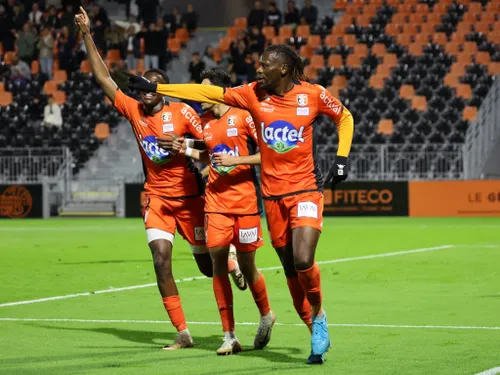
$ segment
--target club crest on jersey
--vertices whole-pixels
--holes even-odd
[[[172,120],[172,113],[170,112],[166,112],[162,113],[162,121],[165,122],[171,122]]]
[[[171,160],[171,156],[170,152],[159,147],[157,143],[157,138],[154,136],[147,136],[143,138],[141,134],[139,142],[142,148],[145,153],[149,159],[158,165],[163,165]]]
[[[235,126],[237,121],[237,116],[233,115],[231,116],[229,116],[227,122],[229,126]]]
[[[222,144],[218,144],[212,149],[211,160],[211,164],[214,169],[221,175],[225,175],[229,173],[237,167],[235,166],[217,166],[213,161],[213,154],[215,153],[219,153],[226,154],[232,156],[239,156],[239,150],[237,146],[236,146],[234,150],[229,147],[226,145]]]
[[[281,154],[286,153],[297,147],[299,143],[304,143],[303,132],[305,126],[301,126],[298,130],[289,122],[281,120],[276,120],[266,127],[264,123],[261,124],[262,138],[264,142],[268,145],[268,147]]]
[[[298,94],[297,97],[297,102],[299,106],[307,106],[308,104],[308,95],[306,94]]]

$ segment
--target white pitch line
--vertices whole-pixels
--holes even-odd
[[[476,374],[474,375],[491,375],[500,374],[500,367],[496,367]]]
[[[42,322],[65,323],[76,323],[121,324],[170,324],[170,321],[164,320],[132,320],[128,319],[118,320],[88,319],[56,318],[0,318],[0,322]],[[373,328],[387,328],[410,329],[442,329],[465,330],[496,330],[500,331],[500,326],[450,326],[428,325],[396,325],[392,324],[388,325],[380,324],[366,324],[334,323],[327,325],[333,327]],[[198,321],[189,322],[188,320],[187,325],[220,325],[220,322],[208,322]],[[278,322],[274,324],[280,326],[300,327],[304,325],[303,323],[280,323]],[[260,324],[257,322],[237,322],[236,325],[256,326]]]
[[[69,294],[60,296],[48,297],[39,299],[19,301],[0,304],[0,307],[6,307],[36,303],[72,298],[97,294],[109,293],[122,291],[138,289],[149,287],[157,285],[156,283],[149,283],[147,284],[143,284],[117,288],[112,288],[90,292],[85,292],[73,294]],[[317,264],[329,264],[346,262],[360,260],[388,257],[408,254],[447,249],[455,247],[452,245],[444,245],[442,246],[430,247],[410,250],[387,253],[348,258],[343,258],[325,261],[318,261]],[[178,283],[203,279],[205,279],[205,276],[198,276],[196,277],[187,278],[175,280]],[[267,271],[278,270],[282,268],[282,266],[273,266],[275,267],[260,268],[260,271]]]

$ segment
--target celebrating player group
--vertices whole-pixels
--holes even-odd
[[[167,75],[159,70],[146,71],[143,78],[129,73],[129,88],[141,92],[141,103],[125,95],[112,79],[92,40],[88,16],[82,8],[75,20],[82,34],[96,80],[117,109],[132,125],[140,150],[146,173],[144,219],[148,242],[152,253],[159,290],[171,321],[179,333],[174,343],[163,348],[169,350],[190,347],[193,343],[184,315],[172,272],[172,245],[176,229],[189,242],[200,271],[212,279],[216,302],[220,313],[224,335],[223,345],[216,352],[220,355],[235,354],[243,349],[235,333],[232,290],[228,275],[232,275],[237,286],[243,290],[248,285],[260,315],[260,322],[254,341],[254,349],[262,349],[269,343],[276,316],[271,307],[264,278],[255,265],[255,251],[263,245],[260,219],[262,198],[272,244],[281,262],[295,309],[311,333],[311,350],[307,364],[322,364],[330,343],[326,313],[322,306],[323,299],[319,266],[315,262],[315,253],[323,222],[323,185],[332,181],[335,185],[346,178],[354,124],[350,112],[321,86],[308,83],[303,72],[303,61],[293,50],[284,45],[270,45],[263,54],[257,72],[258,80],[247,85],[231,88],[229,75],[224,70],[215,69],[203,72],[201,85],[189,84],[169,84]],[[314,144],[314,120],[323,113],[335,123],[339,136],[338,152],[325,180],[315,163]],[[204,125],[192,108],[185,104],[164,101],[166,96],[201,102],[203,110],[212,112],[213,119]],[[206,193],[201,176],[191,159],[199,160],[210,167]],[[238,263],[229,256],[231,246],[236,248]],[[253,167],[260,163],[260,183]]]

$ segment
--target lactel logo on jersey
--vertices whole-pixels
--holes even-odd
[[[156,164],[161,165],[166,163],[171,160],[171,155],[169,151],[163,149],[158,146],[156,136],[147,136],[143,138],[141,134],[140,144],[142,148],[150,160]]]
[[[291,123],[279,119],[266,127],[264,123],[261,123],[262,135],[263,141],[272,149],[280,154],[288,152],[297,147],[299,142],[302,143],[305,141],[303,137],[304,126],[301,126],[298,131]]]
[[[223,144],[219,144],[213,148],[212,151],[212,156],[215,152],[216,153],[220,153],[225,154],[232,156],[239,156],[239,148],[236,146],[234,150],[229,147]],[[237,167],[235,166],[217,166],[213,161],[213,160],[211,155],[212,168],[213,167],[220,175],[225,175],[229,173]]]

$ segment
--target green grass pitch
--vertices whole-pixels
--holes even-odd
[[[0,374],[218,374],[392,374],[473,375],[500,365],[500,218],[451,219],[381,218],[326,218],[316,258],[321,264],[324,306],[328,314],[332,344],[323,366],[306,366],[305,361],[309,352],[309,335],[294,311],[282,271],[276,268],[278,260],[266,237],[266,245],[258,251],[257,262],[266,277],[271,304],[278,318],[270,344],[262,351],[251,351],[256,325],[236,324],[236,332],[245,349],[243,353],[228,357],[216,357],[215,350],[221,345],[222,333],[210,279],[185,280],[178,285],[190,330],[196,342],[195,348],[173,352],[161,351],[160,347],[171,342],[175,335],[155,286],[147,285],[156,281],[141,219],[72,219],[0,221]],[[177,236],[174,251],[174,275],[178,280],[200,275],[185,242]],[[257,323],[259,316],[249,291],[241,292],[234,288],[236,322]],[[65,298],[12,305],[8,303],[34,300],[57,296]],[[115,290],[111,288],[145,285],[141,288]]]

